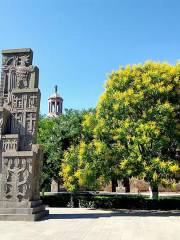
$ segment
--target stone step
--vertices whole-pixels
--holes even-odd
[[[49,211],[48,210],[45,210],[38,212],[34,214],[0,214],[0,221],[37,221],[43,218],[49,214]]]
[[[38,206],[38,205],[42,205],[42,200],[38,200],[34,201],[30,201],[30,203],[29,207],[33,207],[31,208]]]
[[[44,209],[45,211],[45,207],[44,205],[40,205],[32,208],[0,208],[0,214],[31,214],[43,211]]]
[[[30,201],[24,201],[20,202],[12,201],[2,201],[0,198],[0,208],[33,208],[37,206],[42,205],[42,200]]]

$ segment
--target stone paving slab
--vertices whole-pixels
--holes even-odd
[[[36,222],[0,222],[0,239],[3,240],[153,240],[180,240],[180,212],[176,211],[172,212],[140,211],[111,211],[83,209],[67,208],[50,208],[50,213],[49,217],[42,221]]]

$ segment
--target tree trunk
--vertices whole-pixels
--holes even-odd
[[[115,179],[114,177],[111,182],[112,182],[112,192],[116,192],[116,187],[118,186],[117,181],[116,177]]]
[[[125,192],[128,193],[130,193],[130,183],[129,178],[124,178],[123,180],[123,184],[125,188]]]
[[[44,197],[45,193],[45,188],[42,188],[41,193],[42,197]]]
[[[157,200],[158,200],[158,194],[159,196],[158,187],[157,185],[153,185],[151,184],[149,188],[150,194],[150,199]]]
[[[75,203],[74,202],[74,194],[75,193],[71,192],[70,204],[71,208],[74,208]]]

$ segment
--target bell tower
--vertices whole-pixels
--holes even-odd
[[[59,96],[61,95],[58,94],[58,88],[56,84],[55,89],[54,93],[48,98],[48,116],[51,117],[56,117],[60,115],[61,113],[62,115],[63,103],[63,98]]]

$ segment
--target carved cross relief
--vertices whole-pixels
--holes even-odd
[[[30,187],[30,185],[29,185],[32,173],[32,168],[31,159],[22,158],[7,158],[5,159],[4,160],[4,176],[5,180],[4,191],[4,198],[9,200],[16,201],[20,201],[25,198]]]

